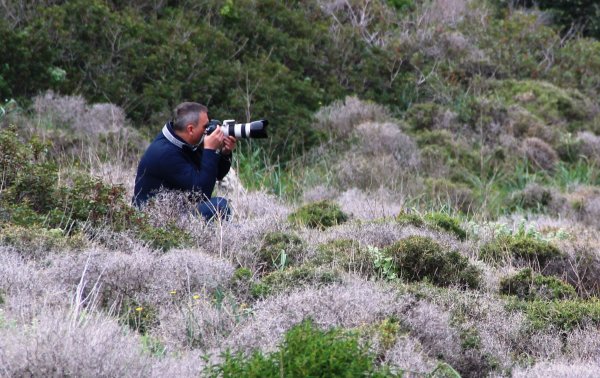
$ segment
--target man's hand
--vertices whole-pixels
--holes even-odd
[[[225,141],[225,136],[222,131],[220,127],[218,127],[209,135],[205,136],[204,143],[204,149],[213,150],[218,150],[222,146],[224,139]]]
[[[230,155],[235,148],[237,140],[236,138],[232,136],[228,136],[223,140],[224,146],[221,151],[223,155]]]

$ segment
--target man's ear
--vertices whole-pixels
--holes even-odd
[[[195,125],[190,123],[186,125],[186,132],[191,133],[193,133],[194,126]]]

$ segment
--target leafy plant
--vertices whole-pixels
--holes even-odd
[[[376,247],[369,246],[368,249],[369,253],[373,256],[373,264],[380,277],[386,280],[390,281],[394,281],[398,279],[397,269],[395,263],[394,258],[385,254],[382,250]]]
[[[211,377],[278,377],[282,376],[297,377],[317,376],[322,377],[356,377],[360,376],[377,377],[390,377],[394,376],[385,366],[377,368],[373,356],[369,353],[368,348],[360,343],[357,336],[338,329],[333,329],[324,331],[320,330],[309,320],[305,320],[288,331],[285,335],[283,342],[278,350],[266,355],[260,352],[254,352],[251,356],[247,357],[242,354],[233,355],[229,352],[224,355],[224,361],[220,364],[211,366],[207,375]]]
[[[277,232],[271,232],[264,235],[258,250],[258,255],[261,265],[260,272],[269,272],[275,270],[282,270],[291,265],[297,263],[305,248],[305,243],[296,235],[291,233]]]
[[[261,281],[251,286],[251,292],[253,296],[257,298],[279,293],[287,289],[310,285],[323,286],[341,281],[338,272],[334,270],[320,268],[316,268],[308,266],[300,266],[272,272],[261,279]]]
[[[582,328],[588,324],[596,325],[600,325],[600,303],[597,299],[585,301],[576,299],[575,300],[553,301],[543,301],[537,300],[525,303],[517,304],[516,307],[524,311],[533,328],[536,329],[542,329],[553,328],[559,331],[568,332],[578,328]]]
[[[515,295],[521,299],[528,300],[554,300],[573,299],[577,297],[575,289],[570,285],[554,277],[549,277],[534,273],[530,267],[522,270],[518,273],[512,276],[503,278],[500,283],[500,291],[502,294]]]
[[[540,269],[544,269],[551,260],[560,258],[564,255],[559,249],[552,244],[546,241],[537,239],[533,237],[521,234],[513,236],[509,235],[501,236],[490,242],[482,246],[480,253],[480,257],[485,260],[499,262],[508,259],[515,258],[522,261],[527,264],[539,267]]]
[[[291,214],[289,215],[288,219],[294,224],[311,228],[317,228],[323,230],[329,227],[341,224],[347,221],[349,217],[340,208],[337,204],[325,200],[305,205],[301,207]]]
[[[426,214],[424,219],[431,225],[452,233],[461,240],[465,240],[467,235],[466,231],[461,227],[458,219],[454,218],[447,214],[439,212]]]
[[[442,246],[430,238],[419,236],[411,236],[384,248],[384,256],[392,260],[383,260],[383,266],[392,262],[396,273],[402,280],[413,281],[426,280],[438,286],[444,286],[457,285],[470,288],[478,288],[481,272],[469,263],[468,259],[456,251],[445,251]]]
[[[372,255],[367,248],[362,247],[356,240],[346,239],[336,239],[320,245],[317,248],[317,254],[312,263],[319,265],[327,265],[336,268],[340,268],[348,272],[358,273],[370,277],[373,273],[373,264]]]

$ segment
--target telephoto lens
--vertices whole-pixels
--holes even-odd
[[[218,120],[213,119],[209,123],[206,130],[206,134],[209,135],[218,127],[220,127],[226,136],[233,136],[237,138],[255,138],[260,139],[268,137],[266,129],[268,124],[268,120],[262,120],[252,121],[248,123],[238,123],[236,124],[234,120],[226,120],[222,123]]]

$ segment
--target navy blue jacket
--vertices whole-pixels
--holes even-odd
[[[196,147],[189,145],[174,133],[171,122],[168,122],[163,128],[148,148],[142,157],[138,167],[135,184],[133,203],[139,207],[155,194],[161,188],[172,190],[190,191],[203,194],[203,199],[210,198],[217,180],[221,180],[229,171],[231,164],[230,156],[219,155],[215,150],[206,150],[201,146]]]

